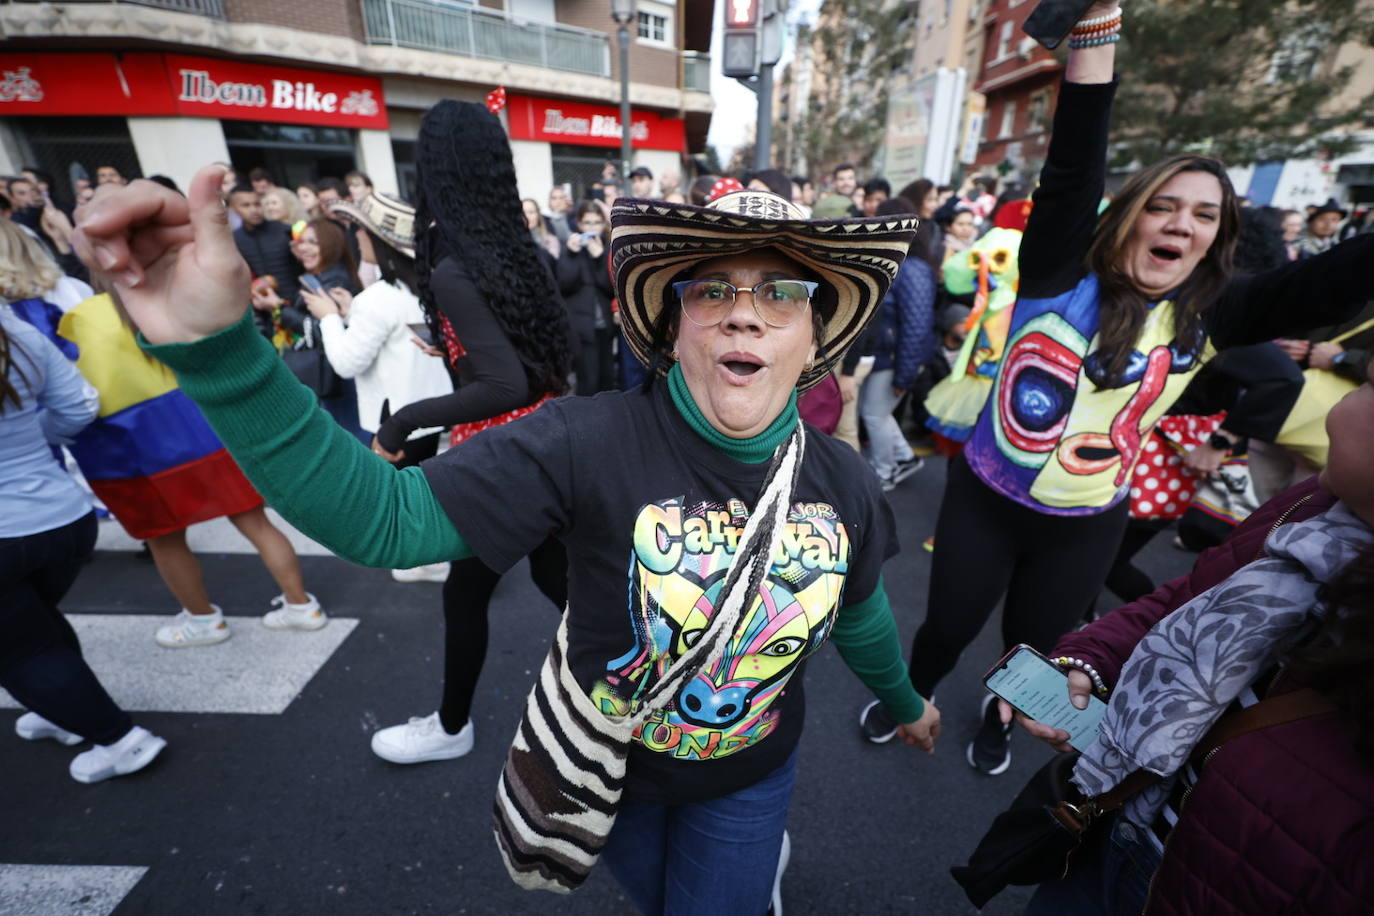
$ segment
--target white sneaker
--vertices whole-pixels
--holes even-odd
[[[15,721],[15,730],[19,737],[29,740],[53,739],[66,746],[73,746],[82,742],[82,737],[59,727],[35,712],[27,712]]]
[[[448,734],[441,725],[438,711],[426,717],[412,717],[408,723],[379,730],[372,736],[371,745],[373,752],[384,760],[400,764],[409,764],[457,758],[469,753],[474,745],[474,731],[471,719],[456,736]]]
[[[212,645],[227,640],[232,634],[219,607],[213,604],[213,613],[206,615],[196,615],[184,609],[174,617],[172,623],[158,629],[155,635],[155,639],[158,645],[168,648],[176,648]]]
[[[280,630],[290,629],[307,630],[317,630],[328,624],[328,619],[316,598],[307,592],[308,602],[304,604],[289,604],[283,595],[276,596],[271,602],[277,609],[269,612],[263,616],[262,623],[269,628]]]
[[[72,761],[69,768],[70,775],[77,781],[88,784],[105,780],[115,776],[125,775],[138,771],[152,762],[166,745],[166,741],[141,727],[135,726],[130,732],[113,745],[96,745],[91,749],[76,756]]]
[[[408,569],[393,569],[391,574],[393,579],[398,582],[406,583],[425,582],[442,583],[446,581],[450,572],[450,562],[441,562]]]
[[[790,838],[788,832],[784,830],[782,843],[768,910],[768,916],[782,916],[783,912],[781,893],[781,884],[784,873],[790,861]]]

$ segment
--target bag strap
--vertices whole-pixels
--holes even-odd
[[[644,721],[676,695],[687,682],[718,661],[765,576],[783,535],[791,499],[801,467],[805,439],[804,426],[799,421],[786,441],[776,450],[764,483],[763,491],[746,524],[720,592],[720,602],[705,631],[695,644],[673,662],[660,680],[639,699],[637,707],[628,718],[637,724]]]
[[[1338,335],[1327,342],[1330,343],[1340,343],[1361,333],[1374,327],[1374,318],[1372,318]]]
[[[1264,700],[1218,720],[1198,744],[1193,757],[1201,761],[1229,741],[1247,733],[1335,711],[1337,707],[1326,696],[1311,688],[1303,688],[1268,697]]]
[[[1229,741],[1248,733],[1335,711],[1336,707],[1328,698],[1311,688],[1300,689],[1275,695],[1243,709],[1223,716],[1206,732],[1195,748],[1193,759],[1201,762]],[[1118,809],[1133,796],[1164,779],[1158,774],[1142,769],[1132,773],[1114,788],[1088,801],[1092,817]]]

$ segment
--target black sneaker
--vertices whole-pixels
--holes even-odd
[[[1011,724],[1002,724],[995,696],[989,695],[983,701],[982,723],[978,732],[967,748],[966,756],[970,766],[987,775],[994,776],[1003,774],[1009,767],[1011,758],[1009,744]]]
[[[898,724],[886,712],[880,701],[874,699],[862,709],[860,717],[860,724],[863,735],[872,743],[881,744],[888,742],[896,735]]]
[[[898,463],[890,479],[894,487],[921,470],[924,464],[923,458],[914,455],[912,458]]]

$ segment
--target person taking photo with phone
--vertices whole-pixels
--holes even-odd
[[[336,201],[329,205],[330,216],[355,224],[358,244],[366,259],[380,269],[380,280],[353,297],[343,286],[319,294],[303,288],[301,298],[318,323],[325,355],[339,377],[356,381],[359,428],[374,437],[392,414],[415,402],[451,394],[454,386],[441,358],[431,354],[416,330],[428,336],[425,314],[418,296],[419,282],[415,266],[415,209],[391,195],[373,193],[358,201]],[[438,424],[416,428],[405,438],[398,467],[413,466],[436,454],[443,426]],[[445,581],[450,570],[446,563],[409,570],[392,570],[397,581]]]
[[[298,294],[287,300],[269,283],[255,283],[252,288],[253,308],[270,315],[284,347],[283,355],[294,371],[318,396],[322,405],[340,425],[364,442],[371,441],[357,423],[357,397],[353,380],[339,377],[327,362],[318,318],[312,315],[303,295],[306,291],[331,296],[334,289],[346,292],[350,299],[360,291],[354,259],[350,251],[344,229],[332,218],[311,219],[292,243],[291,249],[305,271],[297,278]],[[342,319],[348,320],[346,299],[341,305]]]
[[[610,307],[614,294],[607,265],[609,226],[601,207],[596,201],[583,200],[576,208],[573,221],[578,231],[569,236],[557,264],[557,278],[573,330],[580,344],[580,349],[576,357],[576,395],[589,395],[616,388],[614,348],[617,331]]]

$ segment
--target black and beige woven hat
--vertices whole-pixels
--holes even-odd
[[[389,195],[373,192],[360,203],[345,200],[332,201],[326,206],[331,215],[349,220],[367,229],[395,249],[410,258],[415,258],[415,208],[401,199]]]
[[[724,195],[704,207],[666,203],[662,201],[619,198],[612,209],[610,255],[625,338],[638,359],[646,365],[652,364],[653,330],[662,308],[675,300],[670,285],[701,261],[770,247],[813,271],[821,282],[816,305],[828,318],[822,343],[826,355],[837,359],[858,337],[886,293],[915,235],[918,219],[908,216],[807,220],[801,210],[783,198],[769,192],[746,190]],[[828,370],[821,364],[803,373],[797,387],[804,390],[819,382]]]

